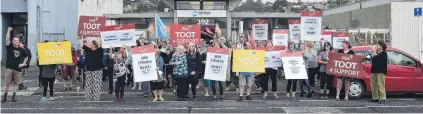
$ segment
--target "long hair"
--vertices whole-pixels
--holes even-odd
[[[345,44],[346,44],[348,48],[349,49],[353,48],[352,47],[349,41],[344,40],[344,41],[341,42]]]
[[[325,52],[326,51],[326,47],[329,46],[330,50],[328,51],[332,51],[334,49],[330,42],[325,42],[323,46],[321,51]]]

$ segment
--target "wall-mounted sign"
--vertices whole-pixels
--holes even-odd
[[[228,11],[224,10],[177,10],[177,17],[226,17],[226,12]]]

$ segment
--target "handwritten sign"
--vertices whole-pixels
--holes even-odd
[[[307,72],[304,63],[303,54],[300,52],[284,52],[282,53],[281,54],[282,57],[281,57],[283,64],[284,71],[286,79],[308,79]]]
[[[220,81],[226,81],[227,74],[228,70],[228,63],[230,54],[230,50],[221,48],[209,47],[208,49],[206,62],[204,78],[205,79]]]

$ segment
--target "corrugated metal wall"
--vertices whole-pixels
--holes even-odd
[[[423,19],[423,17],[414,17],[414,8],[417,7],[421,7],[423,6],[423,2],[395,2],[391,3],[391,17],[392,21],[391,25],[392,47],[394,47],[405,51],[415,57],[421,59],[421,52],[422,45],[421,41],[419,37],[419,33],[423,32],[422,28],[423,24],[423,23],[421,23]],[[420,19],[420,24],[419,22]]]

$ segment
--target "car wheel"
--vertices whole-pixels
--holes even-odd
[[[349,94],[349,98],[353,99],[357,99],[362,97],[365,92],[365,86],[362,82],[362,81],[356,79],[352,79],[350,82]]]

